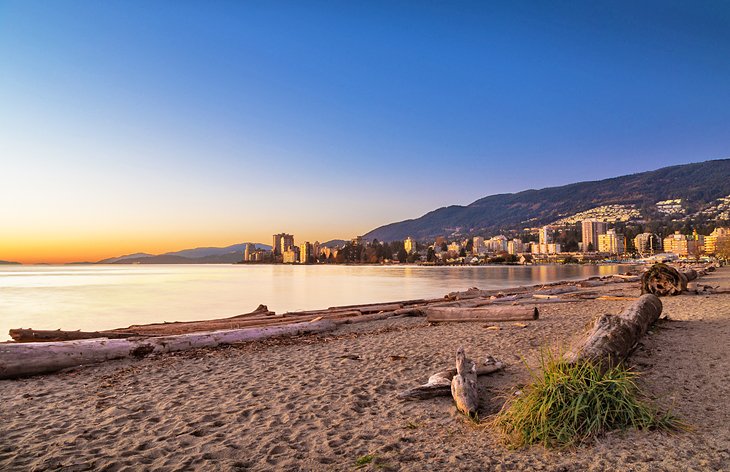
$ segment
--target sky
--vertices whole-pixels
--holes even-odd
[[[293,232],[297,241],[349,238],[388,223],[419,216],[441,206],[469,203],[483,196],[606,178],[667,166],[730,157],[730,4],[723,1],[500,2],[392,1],[347,2],[209,1],[0,1],[0,259],[27,263],[89,261],[135,252],[159,253],[200,246],[224,246],[245,241],[270,243],[272,233]]]

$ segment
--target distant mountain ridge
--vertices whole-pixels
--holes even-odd
[[[730,195],[730,158],[668,167],[656,170],[596,181],[583,182],[557,187],[527,190],[518,193],[493,195],[482,198],[466,206],[454,205],[437,209],[417,218],[389,224],[377,228],[365,234],[364,238],[384,241],[401,240],[411,236],[419,240],[428,240],[440,236],[479,234],[487,235],[549,224],[569,215],[585,211],[604,205],[631,205],[640,211],[643,217],[649,220],[663,216],[656,206],[656,202],[681,198],[688,214],[700,211],[716,200]]]
[[[240,262],[243,257],[243,253],[246,243],[240,243],[225,247],[201,247],[155,255],[144,253],[138,253],[101,260],[96,264],[200,264],[233,263]],[[258,249],[270,250],[271,246],[254,242],[255,247]]]

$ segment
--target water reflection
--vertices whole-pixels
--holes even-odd
[[[615,265],[591,266],[572,265],[447,267],[391,266],[311,266],[169,265],[161,266],[147,265],[111,266],[14,266],[0,270],[0,340],[8,340],[7,329],[21,327],[41,329],[71,329],[94,330],[127,326],[131,324],[167,321],[181,321],[231,316],[250,311],[261,303],[278,312],[322,308],[331,306],[421,298],[441,297],[448,292],[476,287],[484,289],[503,288],[617,273],[626,267]]]

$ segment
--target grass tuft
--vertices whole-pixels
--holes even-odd
[[[671,430],[684,427],[676,418],[669,414],[663,414],[640,399],[643,395],[635,382],[639,374],[620,365],[604,372],[597,364],[589,362],[574,364],[565,363],[561,357],[546,349],[541,352],[539,370],[530,370],[533,381],[522,389],[521,394],[508,400],[495,419],[495,425],[503,433],[505,441],[512,447],[521,447],[537,444],[553,448],[561,448],[577,444],[604,432],[631,428]]]
[[[376,457],[374,454],[368,454],[359,457],[356,459],[355,464],[358,468],[363,467],[368,464],[372,462]]]

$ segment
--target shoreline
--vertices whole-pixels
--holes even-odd
[[[39,377],[0,381],[0,390],[7,400],[0,412],[0,467],[4,470],[57,469],[130,469],[317,470],[353,470],[358,458],[372,453],[374,460],[362,470],[499,470],[721,470],[730,460],[730,413],[722,406],[730,390],[730,355],[724,345],[730,334],[730,294],[684,295],[661,298],[670,321],[662,321],[640,344],[629,363],[641,373],[640,381],[660,407],[669,408],[694,427],[693,431],[668,435],[644,430],[610,434],[572,451],[547,451],[538,447],[517,451],[506,450],[488,425],[475,426],[456,414],[449,398],[404,403],[394,397],[398,392],[423,382],[431,373],[452,365],[455,350],[460,344],[477,359],[491,354],[508,365],[505,371],[479,379],[480,419],[494,415],[512,389],[530,378],[523,361],[533,366],[542,346],[568,342],[599,313],[618,313],[627,302],[595,299],[541,306],[541,318],[522,327],[509,323],[468,323],[428,325],[423,318],[398,318],[339,327],[335,332],[288,339],[275,339],[222,348],[181,352],[138,360],[120,360]],[[730,268],[724,267],[702,279],[701,283],[730,288]],[[597,291],[638,295],[638,284],[610,284]]]

